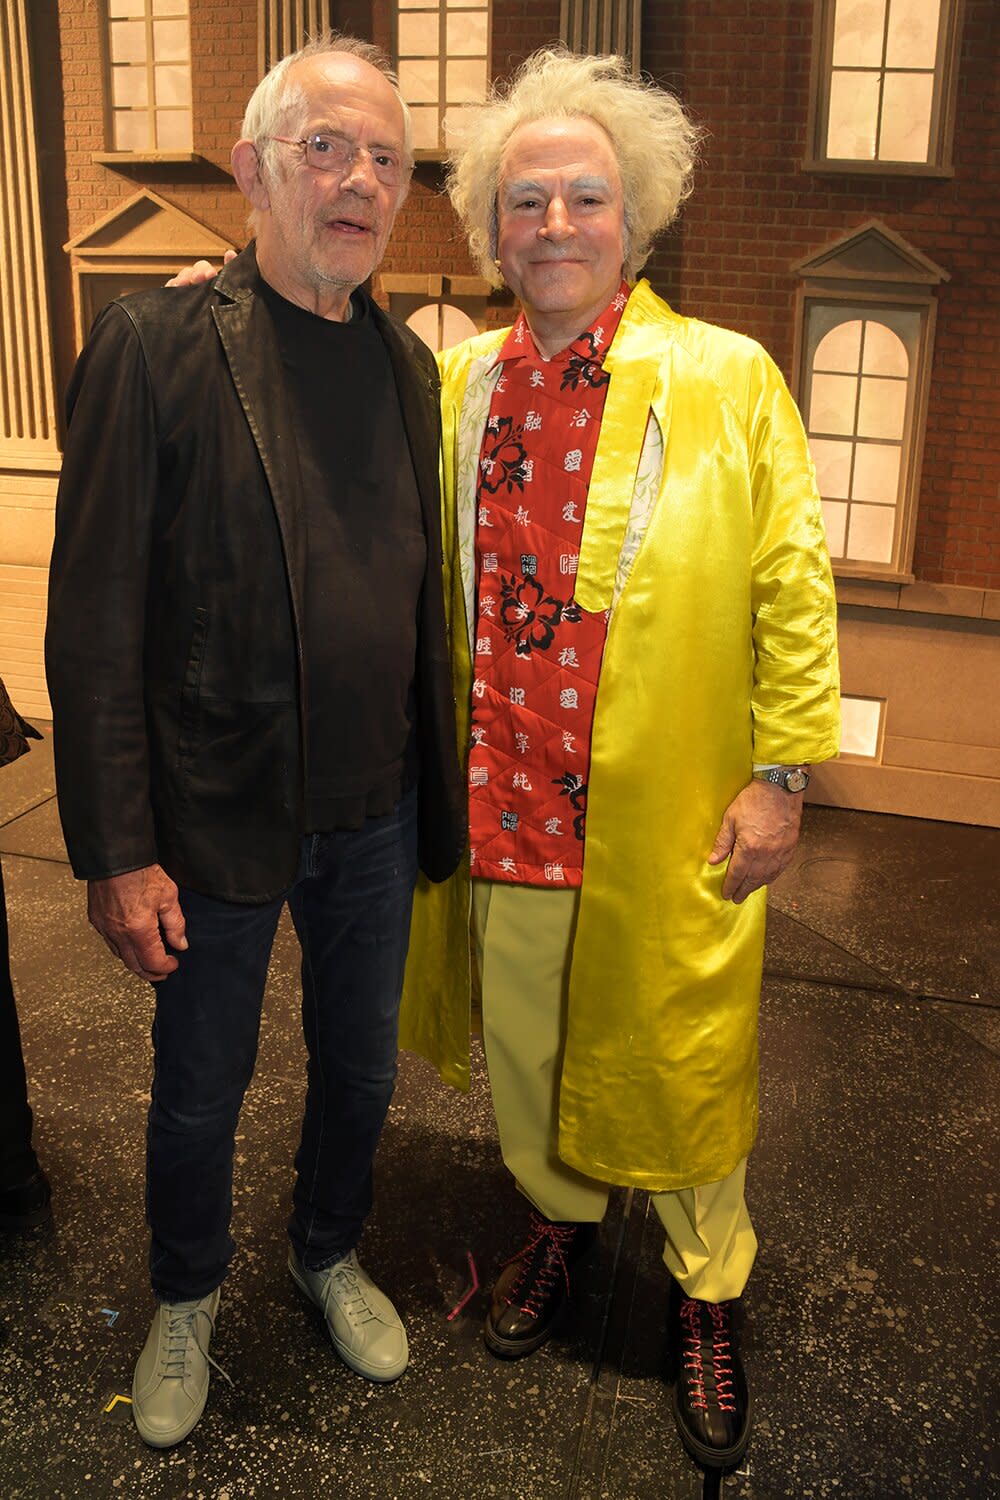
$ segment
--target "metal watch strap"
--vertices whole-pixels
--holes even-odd
[[[809,774],[800,766],[773,766],[754,770],[753,775],[754,779],[763,780],[780,787],[791,794],[801,793],[809,783]]]

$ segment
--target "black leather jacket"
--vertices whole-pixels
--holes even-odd
[[[297,458],[277,347],[251,245],[210,284],[184,291],[161,289],[124,298],[104,310],[78,363],[68,395],[69,428],[57,506],[46,647],[60,809],[69,855],[78,878],[101,878],[159,862],[177,882],[222,899],[247,902],[269,900],[288,888],[296,873],[303,826],[303,614],[304,545]],[[406,329],[375,309],[376,324],[390,355],[421,500],[429,557],[419,607],[418,692],[420,863],[430,879],[445,879],[456,866],[465,842],[465,805],[459,771],[442,594],[438,459],[440,423],[436,366],[427,348]]]

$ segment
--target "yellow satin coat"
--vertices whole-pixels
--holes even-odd
[[[567,1039],[561,1084],[558,1155],[575,1168],[602,1180],[662,1191],[714,1181],[726,1176],[752,1147],[757,1121],[757,1023],[766,897],[761,889],[739,907],[720,898],[725,869],[706,864],[725,809],[751,776],[752,763],[818,762],[837,753],[839,731],[834,593],[813,474],[801,422],[778,369],[759,346],[740,335],[676,315],[643,281],[634,289],[604,365],[611,376],[586,512],[575,597],[588,611],[612,607],[593,724],[584,874],[569,986]],[[444,455],[444,544],[461,756],[468,758],[475,470],[504,330],[475,338],[442,355]],[[401,1044],[429,1056],[449,1083],[469,1087],[469,873],[465,866],[443,886],[421,882],[416,899],[401,1022]],[[650,411],[663,439],[662,462],[640,544],[623,587],[619,566]]]

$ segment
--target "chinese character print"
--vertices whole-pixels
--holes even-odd
[[[542,360],[524,318],[520,317],[497,355],[499,370],[481,446],[477,483],[476,577],[478,594],[472,727],[475,771],[470,774],[470,841],[476,852],[473,876],[539,886],[581,884],[584,857],[586,804],[593,711],[608,622],[607,614],[584,612],[574,598],[585,531],[587,499],[610,377],[603,367],[629,293],[626,286],[589,329],[549,360]]]

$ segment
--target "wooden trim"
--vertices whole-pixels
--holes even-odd
[[[206,162],[207,158],[196,152],[174,152],[150,150],[141,152],[133,151],[104,151],[91,153],[91,162],[114,168],[128,165],[143,164],[155,165],[162,164],[189,164]]]
[[[877,320],[878,313],[889,314],[896,306],[919,316],[907,385],[906,406],[900,448],[900,466],[896,493],[891,562],[885,566],[838,557],[833,563],[835,575],[902,583],[914,580],[911,568],[915,541],[935,324],[936,300],[931,294],[902,298],[853,295],[853,288],[816,292],[807,286],[801,288],[796,307],[795,393],[808,434],[809,424],[805,397],[813,373],[805,357],[812,307],[870,310],[871,320]],[[850,440],[856,445],[857,433]]]
[[[801,171],[824,176],[891,176],[938,179],[952,179],[956,174],[953,166],[928,163],[896,162],[883,160],[875,161],[835,158],[806,158],[800,163]]]
[[[6,0],[0,9],[0,237],[6,248],[0,259],[0,463],[10,458],[17,464],[33,454],[43,458],[58,450],[47,279],[43,237],[28,22],[28,0]]]
[[[825,151],[825,138],[828,125],[834,27],[837,0],[814,0],[813,39],[810,90],[810,112],[807,156],[801,165],[803,171],[824,175],[948,178],[955,175],[952,160],[961,30],[964,13],[964,0],[941,0],[938,44],[933,71],[934,81],[929,129],[928,158],[924,163],[829,158]],[[880,84],[879,121],[881,125],[881,88]],[[885,67],[877,69],[884,79]]]

